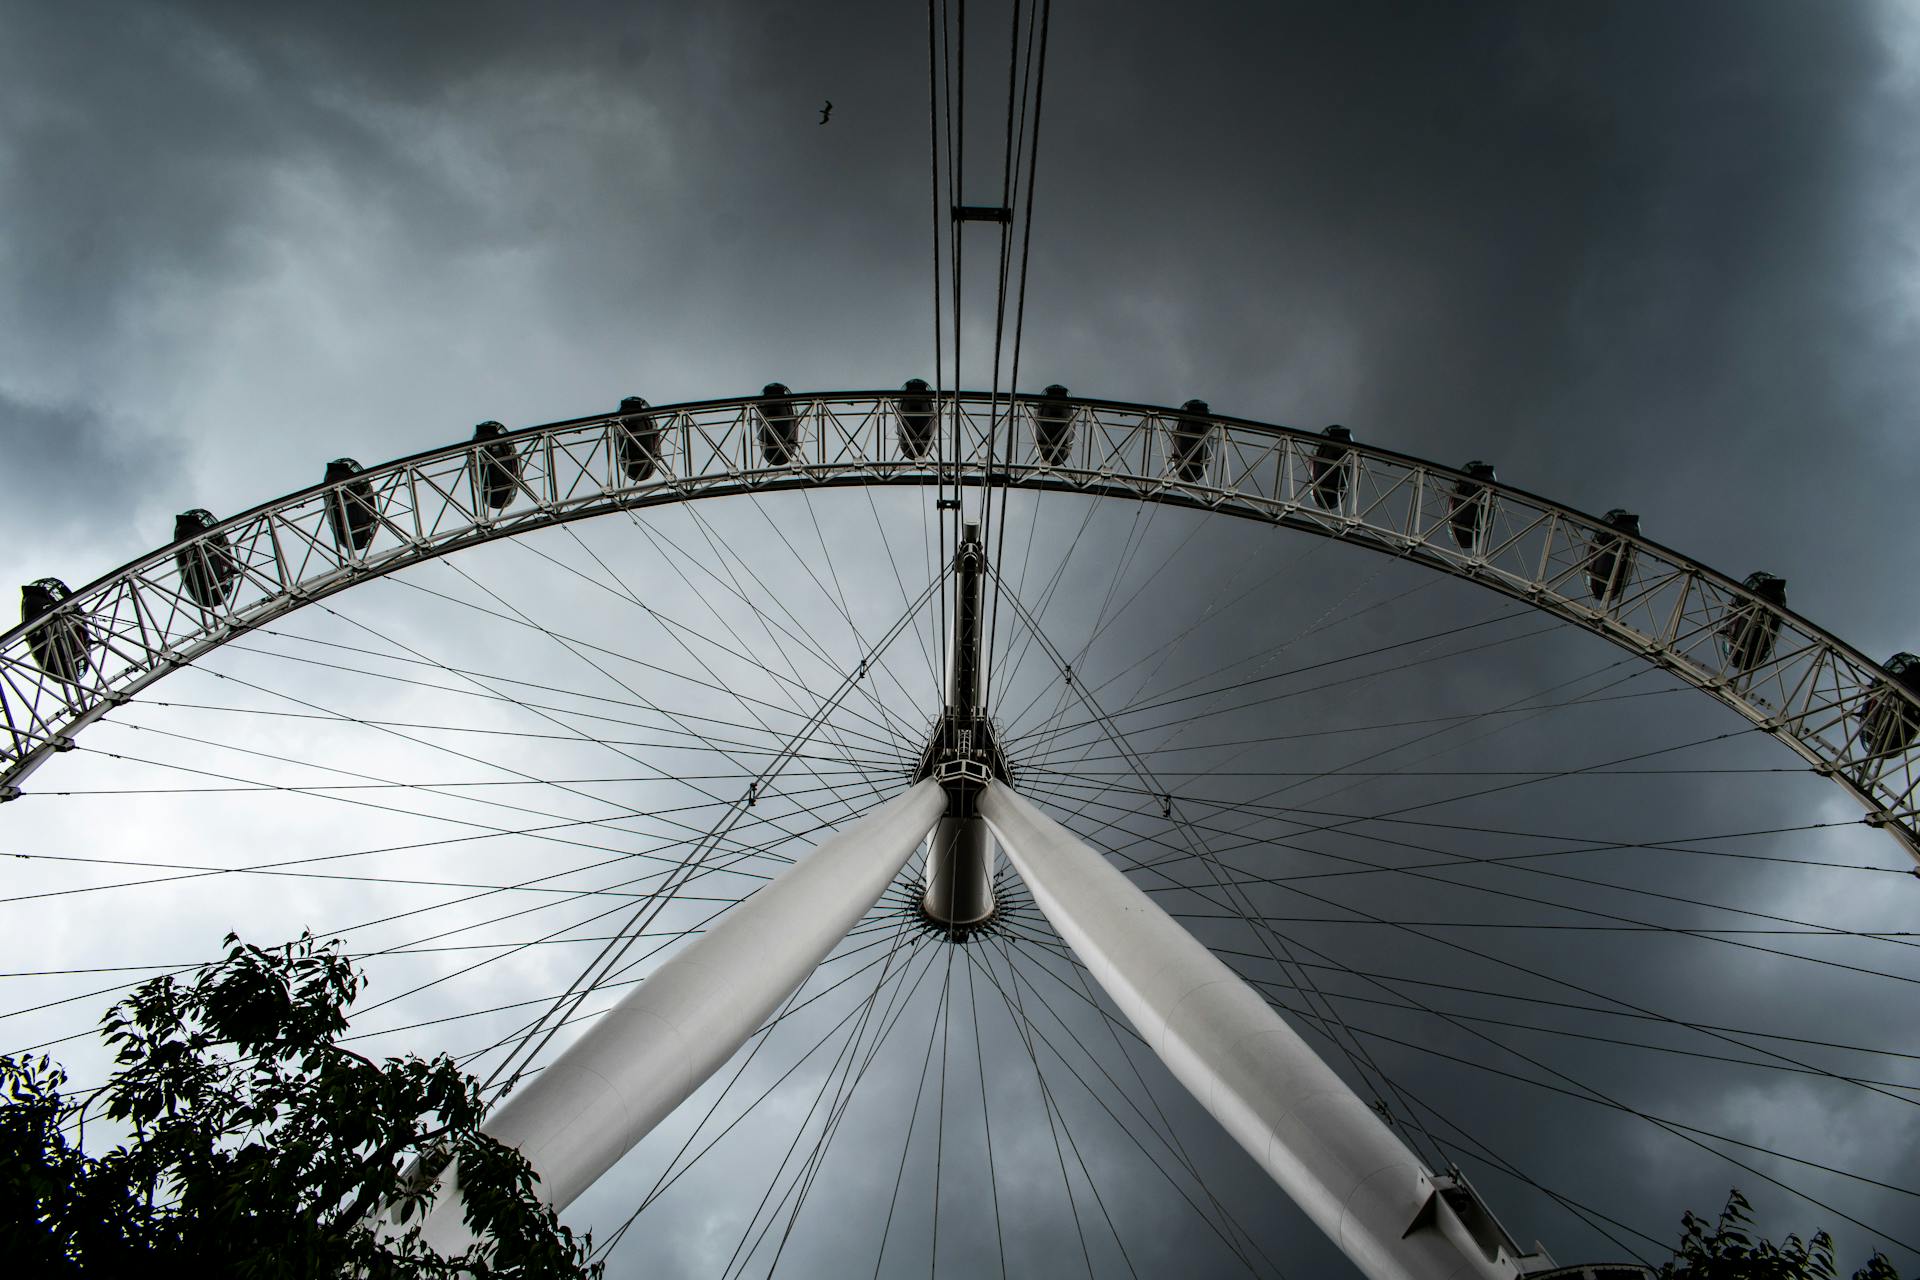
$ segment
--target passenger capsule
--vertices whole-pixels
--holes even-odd
[[[628,396],[621,401],[614,432],[617,452],[622,472],[629,483],[638,483],[646,480],[653,475],[659,462],[661,433],[657,423],[651,413],[649,402],[640,397]]]
[[[55,578],[44,578],[22,587],[21,621],[30,625],[27,635],[29,650],[36,664],[49,675],[65,683],[74,684],[88,671],[91,634],[76,606],[61,606],[72,595],[64,582]]]
[[[777,382],[768,384],[763,389],[759,412],[760,416],[759,441],[766,466],[787,466],[799,456],[798,414],[788,386]]]
[[[1324,510],[1333,511],[1342,506],[1349,484],[1349,478],[1353,465],[1353,452],[1341,446],[1352,442],[1351,430],[1341,425],[1330,425],[1321,432],[1325,440],[1308,459],[1310,486],[1315,502]]]
[[[363,468],[355,459],[342,457],[329,462],[325,474],[325,484],[340,486],[326,495],[327,515],[335,542],[344,549],[363,551],[368,547],[375,531],[377,515],[371,483],[362,476]]]
[[[182,582],[189,596],[204,609],[211,611],[225,603],[239,574],[239,567],[226,534],[221,532],[207,533],[218,522],[205,509],[194,509],[177,515],[174,533],[175,541],[186,543],[177,549],[175,555]],[[208,535],[198,541],[186,542],[203,534]]]
[[[1640,520],[1636,514],[1620,509],[1611,509],[1602,520],[1609,530],[1595,534],[1587,563],[1587,576],[1592,597],[1603,604],[1610,604],[1620,596],[1630,581],[1637,553],[1627,537],[1640,535]]]
[[[1752,601],[1741,601],[1730,606],[1717,630],[1717,638],[1727,665],[1740,674],[1750,673],[1772,655],[1781,620],[1777,610],[1786,607],[1786,580],[1765,572],[1756,572],[1747,576],[1742,584],[1759,599]]]
[[[513,443],[505,438],[509,433],[501,422],[489,420],[476,425],[472,439],[476,446],[476,492],[485,507],[494,511],[504,510],[512,502],[521,474],[520,460]]]
[[[904,383],[898,402],[899,420],[897,434],[898,447],[903,456],[916,460],[924,459],[931,450],[934,439],[934,407],[928,382],[919,378],[911,378]]]
[[[1213,426],[1209,418],[1210,410],[1206,401],[1192,398],[1181,406],[1182,415],[1171,424],[1168,455],[1171,467],[1180,480],[1186,483],[1195,483],[1201,480],[1211,453]]]
[[[1920,731],[1920,720],[1906,700],[1884,683],[1865,698],[1861,713],[1859,735],[1862,741],[1875,756],[1882,756],[1905,750]],[[1920,693],[1920,658],[1911,653],[1899,652],[1890,657],[1883,666],[1894,682],[1913,693]]]
[[[1491,514],[1492,498],[1485,485],[1497,480],[1494,464],[1476,460],[1467,462],[1463,467],[1466,477],[1455,482],[1449,505],[1449,521],[1452,537],[1461,550],[1475,554],[1480,548]]]
[[[1059,466],[1068,459],[1074,440],[1073,409],[1068,400],[1070,393],[1067,387],[1052,383],[1044,389],[1043,397],[1034,408],[1034,435],[1036,451],[1047,466]]]

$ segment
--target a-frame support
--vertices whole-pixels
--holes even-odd
[[[1457,1173],[1433,1173],[1255,991],[1099,854],[1014,792],[979,698],[982,542],[969,524],[955,563],[957,595],[945,704],[911,789],[823,843],[669,959],[487,1120],[485,1131],[525,1154],[541,1177],[540,1194],[563,1209],[724,1064],[878,900],[931,831],[923,914],[958,941],[992,917],[992,844],[996,838],[1045,915],[1169,1070],[1370,1280],[1510,1280],[1586,1274],[1588,1267],[1559,1270],[1541,1250],[1524,1253]],[[422,1233],[430,1247],[453,1254],[470,1244],[455,1168]]]
[[[1541,1252],[1523,1255],[1464,1181],[1432,1172],[1249,986],[1109,862],[1008,787],[994,782],[981,791],[976,806],[1043,913],[1170,1071],[1370,1280],[1510,1280],[1554,1266]]]
[[[558,1210],[575,1199],[723,1065],[827,956],[884,893],[948,806],[940,784],[929,779],[828,838],[663,963],[555,1060],[521,1086],[482,1126],[489,1135],[524,1154],[539,1175],[538,1193]],[[424,1241],[441,1252],[456,1253],[471,1243],[455,1169],[424,1226]]]

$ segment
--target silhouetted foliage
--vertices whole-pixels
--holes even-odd
[[[1838,1280],[1831,1237],[1823,1230],[1804,1242],[1796,1235],[1789,1235],[1781,1245],[1749,1235],[1752,1220],[1750,1203],[1734,1188],[1717,1221],[1711,1224],[1688,1211],[1683,1218],[1683,1237],[1673,1261],[1664,1265],[1658,1274],[1661,1280]],[[1852,1280],[1899,1280],[1898,1272],[1884,1255],[1876,1251],[1864,1266],[1853,1273]]]
[[[0,1256],[13,1276],[117,1276],[185,1274],[257,1277],[579,1277],[599,1274],[586,1261],[592,1241],[576,1238],[534,1194],[535,1175],[525,1159],[477,1130],[484,1113],[479,1088],[449,1057],[370,1059],[337,1043],[365,979],[333,943],[318,946],[310,935],[271,951],[229,938],[227,956],[184,982],[168,975],[148,981],[110,1011],[102,1025],[117,1066],[102,1090],[69,1096],[65,1072],[47,1058],[0,1061]],[[408,1176],[420,1160],[439,1168],[457,1157],[468,1222],[481,1242],[456,1259],[435,1254],[418,1239],[419,1223],[436,1192],[431,1180]],[[96,1157],[81,1146],[89,1113],[113,1123],[125,1139]]]

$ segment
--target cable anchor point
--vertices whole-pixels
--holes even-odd
[[[961,223],[976,221],[1010,224],[1012,220],[1012,210],[1009,206],[955,205],[951,207],[953,220]]]

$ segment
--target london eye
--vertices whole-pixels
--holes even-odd
[[[989,205],[964,202],[956,31],[930,11],[934,365],[878,390],[759,389],[679,404],[617,390],[596,413],[528,426],[485,421],[392,460],[314,457],[312,485],[229,515],[186,509],[163,545],[83,585],[37,577],[0,646],[0,818],[18,874],[1,905],[22,915],[78,901],[99,925],[16,954],[5,1020],[11,1052],[75,1048],[105,1003],[166,964],[126,962],[115,932],[149,916],[217,935],[231,884],[271,886],[248,932],[340,936],[376,981],[352,1031],[372,1052],[452,1051],[498,1100],[489,1128],[530,1156],[553,1203],[594,1231],[602,1257],[717,1274],[1037,1274],[1042,1256],[1089,1274],[1317,1274],[1327,1258],[1369,1277],[1639,1277],[1661,1261],[1671,1226],[1627,1216],[1614,1192],[1643,1171],[1585,1165],[1581,1135],[1605,1130],[1657,1165],[1767,1188],[1908,1261],[1920,1245],[1913,1191],[1876,1153],[1824,1147],[1793,1122],[1731,1110],[1661,1115],[1632,1096],[1630,1064],[1656,1059],[1708,1098],[1800,1096],[1899,1131],[1920,1087],[1894,1027],[1827,1015],[1904,1006],[1919,975],[1905,919],[1920,851],[1920,657],[1866,653],[1790,607],[1788,582],[1753,564],[1714,567],[1662,543],[1651,512],[1577,510],[1485,459],[1425,459],[1361,428],[1103,398],[1020,368],[1049,21],[1045,2],[1013,8],[1005,163]],[[1678,788],[1719,795],[1711,829],[1669,829],[1662,799]],[[1823,892],[1790,908],[1745,890],[1811,873]],[[965,246],[989,257],[990,295],[967,310]],[[1818,999],[1779,1008],[1781,974]]]

